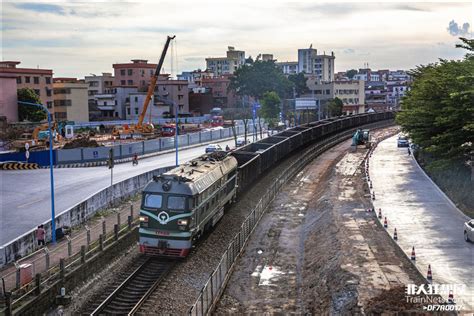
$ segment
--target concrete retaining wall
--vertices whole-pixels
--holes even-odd
[[[98,211],[120,203],[124,200],[140,191],[150,180],[151,182],[153,176],[165,172],[174,167],[164,167],[147,172],[120,182],[113,185],[113,187],[108,187],[91,196],[80,203],[56,216],[56,227],[69,226],[76,226],[83,223]],[[31,253],[35,250],[36,240],[35,238],[36,228],[33,229],[14,240],[0,247],[0,268],[7,264],[12,262],[19,258]],[[44,223],[46,232],[46,240],[51,240],[51,220]]]

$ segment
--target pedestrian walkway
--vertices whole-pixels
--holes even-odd
[[[124,203],[115,208],[108,209],[99,213],[88,221],[86,224],[72,230],[71,234],[65,237],[54,245],[50,243],[28,256],[19,260],[14,264],[8,265],[0,271],[0,276],[7,292],[17,289],[22,286],[24,286],[26,281],[33,279],[36,274],[43,274],[47,271],[58,266],[61,258],[70,258],[78,255],[81,250],[81,246],[89,246],[98,243],[100,235],[104,233],[104,229],[107,236],[113,236],[115,223],[122,228],[128,225],[128,217],[131,216],[135,220],[139,217],[140,199],[136,197]]]
[[[432,266],[433,284],[462,285],[462,289],[454,293],[457,306],[462,306],[463,312],[474,311],[474,244],[465,242],[463,238],[463,225],[469,218],[463,214],[456,207],[424,173],[412,156],[408,154],[407,148],[397,148],[397,135],[379,143],[370,160],[369,170],[376,198],[373,202],[376,209],[381,208],[383,216],[388,218],[388,231],[391,235],[396,227],[398,235],[398,244],[409,257],[414,246],[416,253],[416,266],[423,275],[427,275],[428,265]],[[444,298],[448,298],[449,292],[441,294]]]

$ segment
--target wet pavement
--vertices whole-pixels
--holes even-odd
[[[413,157],[408,155],[407,148],[397,148],[397,137],[394,136],[380,143],[371,157],[369,170],[376,198],[373,202],[376,209],[382,208],[382,215],[388,219],[388,229],[391,235],[395,227],[398,233],[398,243],[409,256],[414,245],[415,249],[417,268],[426,276],[428,265],[432,265],[433,283],[440,284],[459,284],[465,287],[453,295],[458,306],[462,306],[464,311],[474,311],[474,243],[466,243],[463,238],[463,226],[468,217],[461,213],[454,205],[430,180],[417,164]],[[446,293],[443,297],[448,298]]]

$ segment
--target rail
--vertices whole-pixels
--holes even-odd
[[[92,316],[106,314],[124,314],[133,315],[143,304],[150,295],[156,288],[164,277],[174,264],[174,262],[166,260],[149,257],[137,268],[90,314]]]
[[[335,145],[351,137],[356,129],[352,129],[337,134],[330,137],[313,145],[304,151],[300,158],[286,168],[274,182],[247,217],[241,226],[241,229],[235,236],[220,260],[219,264],[201,290],[197,299],[189,310],[189,315],[194,316],[201,316],[210,314],[218,301],[230,277],[237,259],[242,252],[250,236],[253,232],[268,206],[278,193],[283,185],[290,179],[294,177],[299,171],[316,157]],[[388,122],[381,122],[365,125],[364,128],[378,128],[392,125],[393,121]]]

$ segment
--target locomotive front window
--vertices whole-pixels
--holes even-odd
[[[168,203],[167,205],[168,209],[180,210],[184,210],[185,208],[186,202],[186,198],[182,196],[169,196],[168,199]]]
[[[144,201],[144,207],[153,208],[161,208],[162,206],[162,195],[158,194],[145,194]]]

